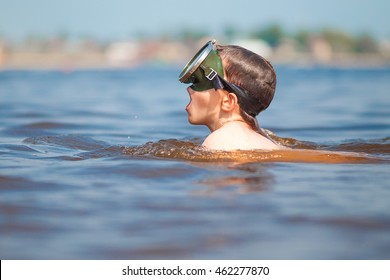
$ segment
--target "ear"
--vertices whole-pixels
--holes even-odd
[[[236,95],[233,93],[229,93],[231,92],[224,91],[223,97],[222,98],[221,109],[227,112],[230,112],[234,110],[238,104],[238,100]]]

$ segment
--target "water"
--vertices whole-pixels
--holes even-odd
[[[274,133],[277,140],[294,149],[293,154],[263,153],[258,151],[242,153],[210,153],[198,147],[208,132],[206,128],[188,125],[184,108],[189,100],[185,87],[176,81],[180,68],[149,67],[126,70],[77,71],[0,71],[0,259],[388,259],[390,255],[390,69],[351,69],[278,67],[278,89],[273,104],[259,119],[261,125]],[[327,151],[319,157],[319,151]]]

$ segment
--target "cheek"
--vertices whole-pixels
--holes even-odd
[[[192,97],[192,101],[194,105],[197,109],[198,110],[206,109],[209,106],[210,102],[210,96],[208,93],[200,92],[195,92]]]
[[[207,114],[207,109],[208,103],[207,98],[208,97],[200,95],[203,93],[197,94],[199,93],[194,93],[191,98],[191,102],[190,104],[188,114],[189,112],[189,119],[190,123],[195,124],[203,124],[205,118]],[[205,95],[207,94],[202,94]]]
[[[219,97],[217,93],[215,92],[195,92],[193,96],[192,97],[192,102],[193,108],[196,114],[200,117],[202,116],[207,117],[214,114],[219,108]]]
[[[191,97],[191,103],[189,115],[189,119],[191,123],[198,124],[205,124],[214,118],[217,113],[219,108],[218,103],[219,98],[216,92],[194,92]]]

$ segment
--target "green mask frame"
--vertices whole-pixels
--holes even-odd
[[[192,82],[191,88],[196,91],[202,91],[214,88],[214,84],[212,80],[218,75],[221,77],[224,77],[224,72],[223,68],[222,61],[217,51],[214,46],[217,41],[213,40],[205,44],[187,64],[183,69],[179,77],[179,81],[186,84],[191,84]]]

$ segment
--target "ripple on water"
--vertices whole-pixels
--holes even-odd
[[[330,151],[315,149],[311,149],[295,148],[293,149],[288,147],[284,150],[270,151],[257,150],[217,151],[208,150],[190,141],[181,141],[173,139],[171,140],[161,140],[157,142],[149,142],[143,145],[134,147],[128,147],[124,148],[123,153],[132,157],[141,157],[173,159],[177,159],[204,162],[295,162],[322,163],[365,163],[388,162],[388,159],[373,156],[365,153],[347,152]],[[300,144],[288,138],[287,142],[292,142],[291,146],[299,147],[300,146],[308,146],[308,144]]]
[[[199,162],[296,162],[319,163],[378,163],[389,162],[390,146],[390,142],[389,138],[367,141],[353,141],[346,143],[331,145],[321,145],[309,142],[304,142],[291,138],[281,138],[273,135],[274,140],[286,147],[286,149],[274,151],[252,150],[220,151],[208,150],[197,143],[199,141],[170,139],[153,142],[148,142],[144,144],[130,147],[112,146],[105,142],[88,137],[79,135],[51,135],[49,136],[35,136],[28,138],[23,141],[24,144],[62,147],[74,151],[86,151],[84,152],[75,154],[77,160],[83,159],[125,156],[132,158],[155,159],[166,159],[185,160]]]
[[[65,123],[53,122],[33,122],[33,123],[21,125],[12,126],[8,128],[4,131],[7,135],[12,136],[19,136],[32,135],[36,136],[43,135],[55,135],[55,130],[60,130],[76,128],[78,127],[78,125]]]
[[[37,145],[52,145],[59,146],[72,149],[90,151],[104,148],[110,145],[106,143],[89,137],[78,135],[56,135],[52,136],[38,136],[26,138],[22,143]]]

